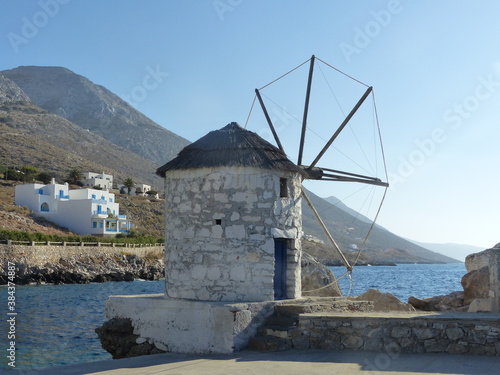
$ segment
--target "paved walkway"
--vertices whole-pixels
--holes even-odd
[[[8,371],[8,374],[51,375],[81,375],[85,374],[114,375],[147,375],[172,374],[199,375],[250,374],[263,375],[268,374],[277,375],[281,374],[292,375],[316,374],[327,375],[348,375],[365,374],[370,375],[389,374],[393,375],[408,374],[478,374],[482,375],[499,373],[500,357],[435,354],[400,354],[391,356],[385,353],[318,351],[314,350],[300,351],[292,350],[278,353],[245,351],[225,356],[201,356],[177,354],[162,354],[117,360],[110,360],[73,365],[40,369]]]

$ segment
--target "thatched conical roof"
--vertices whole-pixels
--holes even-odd
[[[178,156],[161,167],[157,169],[156,173],[164,178],[166,172],[172,170],[183,170],[203,168],[231,166],[246,167],[254,167],[266,169],[294,172],[304,174],[303,170],[298,167],[287,158],[285,153],[265,140],[255,133],[244,129],[236,123],[232,122],[220,130],[212,131],[195,142],[187,146],[179,152]]]

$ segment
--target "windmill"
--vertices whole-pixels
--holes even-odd
[[[387,181],[387,173],[385,169],[385,159],[383,155],[383,148],[381,147],[382,158],[384,163],[385,181],[378,177],[336,169],[318,166],[327,151],[334,143],[342,132],[348,127],[350,122],[369,96],[373,95],[373,87],[362,84],[367,87],[363,94],[342,121],[318,153],[310,163],[305,162],[304,148],[307,136],[309,108],[315,61],[318,60],[331,68],[360,83],[361,82],[354,79],[313,55],[310,59],[260,89],[255,89],[255,97],[258,101],[277,146],[281,151],[285,152],[275,127],[264,102],[261,92],[262,90],[295,70],[308,62],[309,62],[309,70],[301,127],[300,137],[297,160],[297,166],[301,168],[305,173],[305,179],[310,180],[344,182],[350,182],[385,187],[382,200],[367,236],[366,234],[365,242],[374,225],[386,192],[389,185]],[[302,188],[302,194],[307,203],[332,246],[339,254],[341,259],[349,273],[352,272],[353,266],[346,258],[339,247],[314,206],[303,187]],[[378,137],[381,141],[380,132],[378,125],[378,115],[377,120]],[[374,105],[375,111],[376,116],[376,107]]]

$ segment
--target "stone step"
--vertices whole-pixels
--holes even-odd
[[[355,301],[342,299],[340,300],[318,301],[307,301],[281,304],[274,307],[274,312],[266,321],[264,325],[257,330],[257,335],[249,341],[247,348],[251,350],[266,351],[275,351],[288,350],[294,347],[308,347],[309,343],[305,346],[297,341],[299,319],[302,314],[327,312],[346,312],[359,311],[368,312],[373,310],[373,303],[365,301]]]
[[[275,314],[279,316],[298,316],[299,314],[308,313],[312,312],[310,304],[282,304],[284,305],[279,305],[275,306]]]
[[[269,337],[282,339],[286,339],[289,335],[289,331],[295,327],[291,327],[275,326],[266,325],[264,326],[259,328],[257,332],[257,336],[262,337]]]
[[[291,342],[284,340],[274,338],[270,337],[261,337],[259,336],[254,338],[250,339],[248,345],[246,349],[250,350],[261,351],[269,351],[273,352],[289,350],[291,349]]]
[[[369,301],[337,300],[335,301],[330,301],[326,303],[300,303],[284,304],[275,306],[275,311],[276,315],[289,316],[297,316],[306,313],[329,312],[361,311],[366,312],[373,311],[373,303]]]
[[[280,315],[276,314],[271,316],[266,320],[266,326],[288,327],[293,327],[298,325],[298,320],[299,322],[298,316],[284,315]]]

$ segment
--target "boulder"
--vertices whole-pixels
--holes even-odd
[[[374,311],[415,311],[415,309],[412,305],[403,302],[396,297],[390,293],[383,293],[378,290],[374,289],[368,289],[367,291],[354,299],[360,301],[372,301],[374,305]]]
[[[302,255],[301,266],[302,267],[301,272],[302,294],[304,296],[317,296],[321,297],[336,296],[341,296],[342,294],[334,274],[328,267],[317,261],[314,257],[309,254],[304,252]]]
[[[466,267],[468,272],[462,279],[462,285],[464,289],[465,299],[465,303],[470,303],[469,312],[500,312],[500,249],[498,243],[494,248],[488,249],[484,251],[467,256],[466,261]]]
[[[467,307],[464,304],[464,293],[459,291],[453,292],[447,295],[438,296],[421,299],[412,296],[408,299],[408,303],[418,310],[425,311],[465,311]]]
[[[478,270],[489,265],[491,261],[491,249],[488,249],[478,253],[469,254],[466,258],[465,262],[465,266],[468,273],[474,270]]]
[[[467,312],[473,313],[480,312],[491,312],[493,308],[493,299],[489,298],[481,299],[477,298],[479,299],[474,299],[469,306]]]
[[[472,270],[462,277],[461,283],[464,290],[464,303],[468,305],[475,299],[483,299],[488,298],[489,294],[490,286],[490,275],[489,268],[487,265],[477,269]]]
[[[101,327],[96,328],[95,330],[101,342],[102,347],[111,354],[113,359],[117,359],[145,355],[162,353],[166,351],[159,349],[153,344],[145,340],[141,340],[139,336],[133,333],[133,327],[130,319],[126,318],[114,318],[104,323]]]

